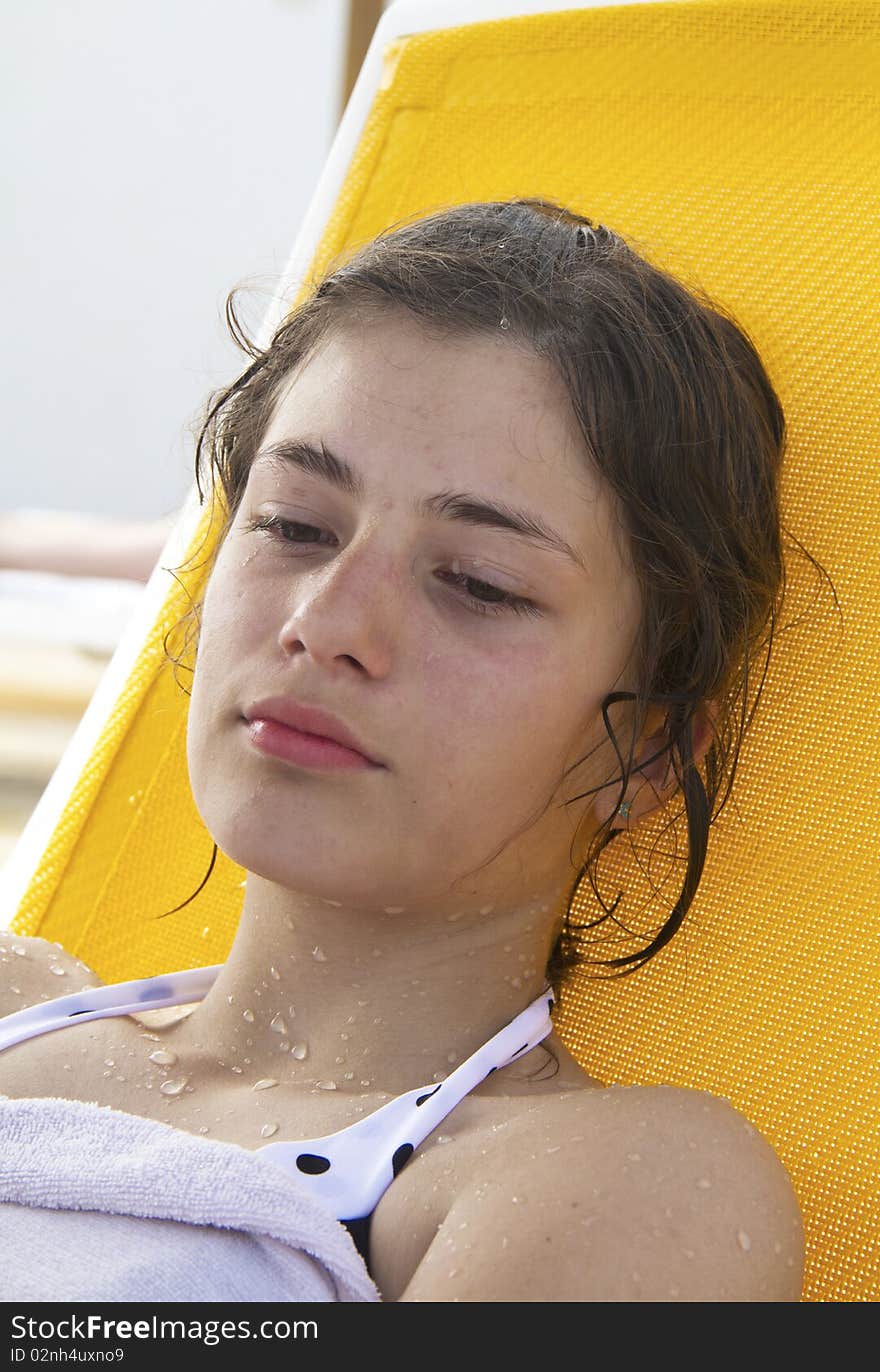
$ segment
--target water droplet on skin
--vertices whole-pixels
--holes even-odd
[[[162,1082],[159,1089],[163,1095],[170,1096],[176,1096],[180,1094],[186,1085],[188,1079],[185,1077],[177,1079],[167,1079]]]
[[[106,1066],[112,1067],[116,1065],[114,1060],[109,1059],[104,1060]]]
[[[392,914],[397,914],[405,912],[405,907],[384,907],[385,913]]]
[[[209,926],[205,926],[201,932],[201,936],[203,939],[207,937],[209,933]]]
[[[26,948],[18,946],[14,946],[13,951],[16,955],[24,957],[27,956],[27,952]]]
[[[267,1123],[262,1126],[260,1133],[261,1137],[270,1137],[278,1132],[279,1126],[277,1123]]]
[[[234,1002],[234,996],[232,995],[227,995],[227,1003],[231,1006]]]
[[[254,1023],[255,1018],[254,1013],[249,1009],[247,1009],[242,1012],[242,1016],[245,1021],[249,1023]]]
[[[281,980],[281,975],[277,968],[273,966],[270,966],[270,975],[276,980]]]
[[[208,1133],[209,1131],[207,1126],[201,1126],[198,1131],[198,1133],[203,1135]]]
[[[455,922],[459,920],[464,916],[465,912],[466,911],[462,910],[447,916],[447,922]]]
[[[687,1248],[682,1250],[683,1255],[689,1259],[693,1259],[695,1255],[695,1251]]]
[[[626,1156],[631,1161],[637,1162],[641,1160],[641,1155],[638,1153],[631,1153]]]
[[[501,1242],[501,1248],[504,1249],[508,1246],[509,1240],[507,1236],[503,1236]]]
[[[737,1235],[737,1240],[740,1247],[743,1251],[748,1252],[751,1250],[751,1240],[749,1235],[744,1230],[740,1229]]]
[[[242,1066],[234,1065],[229,1069],[237,1074],[241,1074],[243,1070]]]
[[[177,1054],[170,1050],[164,1049],[160,1049],[154,1051],[147,1056],[149,1060],[159,1065],[166,1066],[170,1066],[177,1062]]]
[[[706,1178],[702,1178],[697,1181],[697,1187],[701,1189],[711,1189],[711,1181]]]
[[[279,1085],[278,1079],[264,1078],[256,1082],[252,1088],[254,1091],[266,1089]]]
[[[336,1082],[331,1080],[326,1081],[317,1081],[316,1086],[321,1089],[330,1090],[336,1090],[337,1086]]]
[[[270,1029],[282,1035],[286,1035],[288,1031],[286,1022],[279,1012],[270,1022]]]
[[[480,908],[480,915],[486,915],[492,912],[495,907],[494,903],[490,903]]]
[[[781,1254],[782,1250],[782,1246],[781,1242],[777,1241],[774,1244],[774,1253],[777,1255]]]
[[[295,1018],[295,1010],[293,1006],[289,1004],[288,1009],[288,1014],[291,1019]]]
[[[327,960],[326,956],[323,951],[318,945],[312,951],[312,955],[315,960],[322,962]]]
[[[291,1054],[295,1059],[300,1060],[305,1059],[308,1050],[306,1042],[301,1042],[295,1044],[291,1050]]]
[[[353,1080],[354,1074],[353,1072],[347,1072],[343,1074],[344,1080]]]

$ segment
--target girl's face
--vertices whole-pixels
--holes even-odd
[[[599,709],[606,692],[632,684],[622,679],[637,632],[640,601],[608,492],[589,464],[564,386],[546,361],[501,337],[437,338],[406,314],[389,314],[378,323],[345,326],[291,376],[266,430],[233,523],[217,556],[205,598],[188,725],[188,760],[195,802],[214,840],[236,863],[284,887],[365,909],[440,903],[537,893],[569,882],[571,836],[593,797],[564,808],[560,802],[618,774]],[[306,770],[257,750],[242,715],[254,700],[280,694],[336,714],[385,767],[337,772]],[[272,515],[289,524],[254,530],[253,521]],[[563,770],[593,748],[592,756],[562,783]],[[617,705],[610,714],[615,728],[625,720]],[[322,447],[334,456],[317,470]]]

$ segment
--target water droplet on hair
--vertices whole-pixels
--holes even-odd
[[[323,951],[318,945],[312,951],[312,955],[315,960],[322,962],[327,960],[326,956]]]
[[[270,1029],[282,1035],[286,1035],[288,1031],[286,1022],[280,1013],[274,1016],[270,1023]]]
[[[242,1017],[246,1022],[250,1023],[254,1023],[255,1018],[254,1013],[249,1009],[247,1009],[242,1012]]]
[[[509,320],[506,316],[502,316],[499,321],[499,327],[503,330],[507,330],[509,327]]]
[[[277,1123],[266,1123],[261,1127],[260,1134],[262,1138],[270,1137],[278,1132],[279,1126]]]
[[[336,1090],[337,1086],[336,1082],[331,1080],[325,1081],[317,1081],[316,1086],[321,1089],[328,1090]]]
[[[303,1042],[300,1042],[295,1044],[291,1050],[292,1056],[298,1060],[302,1060],[305,1059],[308,1050],[307,1043]]]
[[[737,1235],[737,1240],[740,1247],[743,1251],[748,1252],[750,1251],[752,1246],[750,1237],[744,1230],[740,1229]]]
[[[170,1050],[164,1049],[160,1049],[154,1051],[147,1056],[149,1060],[159,1065],[166,1066],[170,1066],[177,1062],[177,1054]]]
[[[185,1077],[175,1079],[167,1079],[162,1082],[159,1088],[161,1093],[167,1096],[177,1096],[183,1091],[188,1079]]]
[[[268,1078],[264,1078],[256,1082],[252,1088],[254,1091],[266,1089],[279,1085],[278,1079]]]

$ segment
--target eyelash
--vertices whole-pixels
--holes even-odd
[[[540,615],[540,611],[531,601],[508,592],[501,592],[504,600],[493,602],[482,601],[468,592],[471,607],[479,614],[497,614],[511,611],[518,614]],[[298,540],[288,537],[288,531],[296,529],[320,531],[317,527],[297,521],[286,520],[277,515],[255,517],[245,524],[246,531],[263,531],[273,538],[296,545]],[[469,583],[496,591],[500,589],[478,579],[454,572],[449,579],[461,586]]]

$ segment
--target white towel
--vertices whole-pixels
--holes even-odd
[[[347,1230],[309,1193],[305,1184],[255,1152],[94,1103],[46,1098],[0,1099],[0,1299],[46,1301],[378,1301],[382,1298]]]

